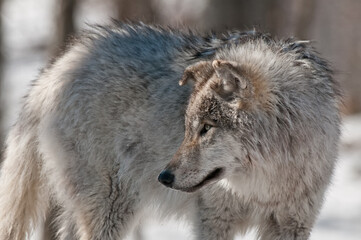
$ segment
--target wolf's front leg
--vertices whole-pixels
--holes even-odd
[[[103,182],[96,181],[97,176],[93,175],[93,184],[88,187],[81,188],[80,184],[67,187],[78,190],[77,192],[68,196],[64,199],[63,210],[58,220],[60,221],[60,239],[65,240],[107,240],[124,239],[133,223],[138,209],[138,197],[136,185],[129,181],[119,181],[116,175],[109,177],[109,179],[105,178]],[[88,177],[85,182],[91,182]]]
[[[265,223],[260,226],[259,231],[259,236],[261,240],[305,240],[309,239],[310,233],[312,226],[313,225],[309,223],[309,219],[305,219],[303,220],[293,217],[281,218],[275,214],[270,217]]]
[[[217,212],[209,211],[209,209],[199,209],[198,224],[195,225],[196,229],[196,240],[230,240],[234,239],[235,233],[234,222],[231,221],[218,215]]]
[[[234,239],[235,233],[229,229],[227,225],[222,223],[219,224],[221,225],[216,225],[217,221],[214,221],[214,218],[212,223],[208,221],[201,224],[197,233],[196,238],[198,240],[230,240]]]
[[[198,210],[196,218],[195,230],[197,240],[230,240],[234,239],[235,235],[240,228],[244,228],[244,222],[240,216],[246,216],[247,209],[238,202],[236,197],[232,194],[221,189],[217,189],[215,186],[204,190],[200,195],[198,201]]]
[[[134,221],[138,206],[137,205],[139,201],[137,191],[133,185],[133,184],[125,182],[119,182],[112,185],[112,189],[107,196],[103,195],[96,196],[96,193],[89,196],[91,198],[85,201],[82,211],[76,218],[78,226],[78,232],[80,236],[80,240],[107,240],[124,239]]]

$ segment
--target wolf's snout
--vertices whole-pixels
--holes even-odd
[[[163,170],[158,177],[158,181],[162,183],[164,185],[168,187],[172,187],[175,177],[174,174],[173,174],[168,170]]]

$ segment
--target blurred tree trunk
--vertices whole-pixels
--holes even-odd
[[[58,10],[56,18],[56,29],[54,49],[52,49],[52,54],[54,55],[58,55],[64,47],[67,40],[70,35],[74,34],[75,30],[74,23],[74,15],[76,7],[77,1],[78,0],[59,0],[58,3],[58,7],[57,5]]]
[[[301,39],[305,39],[309,38],[309,33],[311,25],[314,21],[315,12],[316,8],[316,1],[312,0],[301,0],[295,2],[295,9],[298,9],[295,13],[295,28],[294,33],[296,37]]]
[[[344,11],[348,14],[347,23],[344,18],[341,26],[337,30],[338,37],[343,39],[347,39],[346,47],[342,48],[342,51],[347,52],[345,60],[338,58],[337,57],[337,61],[341,62],[345,62],[344,71],[348,73],[344,74],[345,90],[346,95],[345,100],[350,102],[344,102],[349,105],[347,105],[349,113],[361,113],[361,82],[360,78],[361,74],[361,36],[360,25],[359,23],[361,19],[361,1],[347,1],[345,2],[338,2],[339,5],[343,5]],[[348,32],[344,32],[343,28],[348,28]]]
[[[311,25],[314,21],[316,5],[316,1],[312,0],[256,0],[252,1],[242,0],[211,0],[209,4],[204,16],[201,20],[205,29],[213,29],[217,31],[224,31],[224,29],[231,29],[248,30],[254,28],[261,31],[269,32],[274,35],[282,37],[293,35],[299,38],[306,38],[309,36],[309,32]]]
[[[256,0],[252,1],[242,0],[212,0],[214,1],[209,1],[209,5],[204,18],[203,23],[206,29],[213,29],[216,31],[224,31],[224,29],[228,29],[233,28],[243,30],[251,29],[254,27],[257,29],[265,30],[269,30],[273,24],[273,18],[267,17],[269,16],[276,17],[269,13],[269,8],[278,8],[278,0]],[[269,21],[265,21],[266,17]]]
[[[1,96],[3,80],[3,43],[2,38],[3,34],[2,21],[2,8],[3,0],[0,0],[0,99],[2,99]],[[4,140],[5,138],[3,128],[4,130],[3,115],[3,103],[4,102],[0,101],[0,163],[1,165],[3,155],[4,145]]]
[[[152,0],[114,0],[115,3],[117,7],[117,18],[122,21],[142,21],[146,23],[153,23],[157,21],[157,16],[152,4]]]

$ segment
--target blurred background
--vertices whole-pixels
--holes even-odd
[[[30,81],[36,78],[40,70],[52,58],[57,55],[70,35],[75,34],[82,28],[89,28],[88,24],[107,24],[113,18],[125,21],[139,21],[170,26],[177,28],[191,28],[203,33],[212,31],[218,33],[233,29],[244,30],[255,29],[271,33],[279,38],[292,37],[311,40],[320,53],[330,62],[336,71],[336,77],[343,87],[345,97],[342,108],[344,120],[340,159],[336,171],[333,183],[327,195],[326,203],[310,239],[361,240],[361,70],[361,0],[204,0],[0,0],[0,108],[1,144],[20,110],[21,98],[28,90]],[[142,237],[142,239],[192,239],[191,230],[187,223],[171,221],[166,223],[161,223],[154,219],[146,222],[131,239]],[[247,235],[245,239],[254,239],[252,233]]]

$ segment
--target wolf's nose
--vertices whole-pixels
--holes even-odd
[[[171,187],[174,181],[175,176],[168,170],[163,170],[158,177],[158,181],[162,183],[164,185],[168,187]]]

